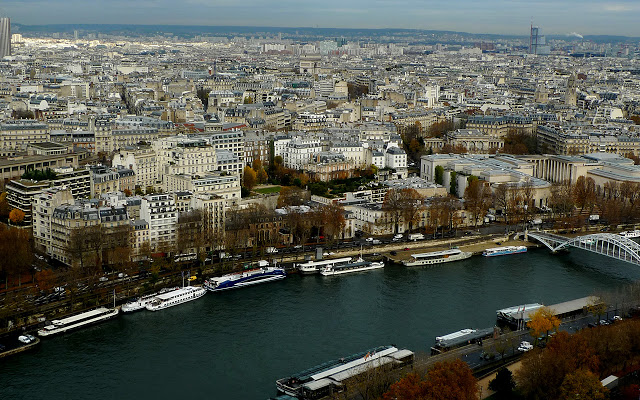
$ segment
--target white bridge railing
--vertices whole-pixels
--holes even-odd
[[[640,245],[631,239],[614,234],[606,233],[593,234],[569,238],[563,236],[540,231],[527,232],[528,237],[534,238],[539,241],[554,252],[564,248],[571,247],[579,248],[585,250],[635,264],[640,266]]]

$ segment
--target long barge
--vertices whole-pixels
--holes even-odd
[[[347,381],[369,371],[382,367],[395,368],[413,364],[414,354],[411,350],[399,349],[391,345],[374,348],[346,357],[324,363],[291,376],[277,380],[276,385],[278,392],[302,400],[317,399],[344,391]]]
[[[42,337],[45,337],[67,332],[109,320],[116,317],[119,313],[119,308],[112,308],[100,307],[95,309],[58,320],[53,320],[43,328],[37,331],[37,334]]]

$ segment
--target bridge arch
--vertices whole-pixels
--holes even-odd
[[[567,247],[573,247],[589,251],[616,259],[640,265],[640,245],[631,239],[614,234],[606,233],[602,233],[586,235],[570,238],[554,234],[543,232],[528,232],[527,235],[539,241],[554,252]]]

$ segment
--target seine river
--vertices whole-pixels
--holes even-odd
[[[525,254],[492,258],[474,257],[468,260],[430,267],[407,268],[392,264],[381,270],[336,277],[291,276],[281,281],[238,290],[207,295],[199,300],[155,313],[145,311],[120,317],[104,324],[43,341],[37,350],[0,360],[0,399],[267,399],[276,394],[275,380],[323,362],[358,352],[377,345],[393,344],[418,352],[427,352],[437,336],[465,328],[482,328],[494,326],[496,309],[536,301],[549,305],[618,287],[640,278],[639,267],[576,250],[568,254],[552,255],[546,250],[535,250]]]

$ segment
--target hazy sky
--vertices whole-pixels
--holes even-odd
[[[640,0],[619,0],[611,1],[589,0],[381,0],[190,0],[1,0],[0,13],[10,17],[14,22],[23,24],[90,23],[205,25],[239,25],[262,26],[362,28],[407,28],[449,30],[482,33],[527,34],[531,19],[546,34],[564,34],[575,32],[585,35],[594,34],[615,34],[629,36],[640,36]]]

